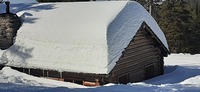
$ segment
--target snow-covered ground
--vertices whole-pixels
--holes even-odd
[[[14,70],[8,67],[3,68],[0,72],[0,92],[34,92],[42,92],[93,92],[134,92],[132,91],[139,92],[200,92],[200,54],[195,55],[183,54],[171,54],[169,57],[165,58],[165,74],[161,76],[142,82],[136,83],[130,83],[126,85],[120,84],[108,84],[101,87],[86,87],[84,86],[71,83],[65,82],[56,81],[42,78],[34,77]]]

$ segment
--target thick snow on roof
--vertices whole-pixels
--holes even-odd
[[[26,8],[22,11],[18,12],[18,15],[22,17],[24,21],[23,25],[18,31],[15,44],[9,49],[4,51],[0,51],[2,54],[1,63],[7,63],[7,65],[19,66],[20,67],[37,68],[54,69],[62,71],[77,72],[92,73],[103,74],[107,74],[111,71],[121,55],[123,50],[127,47],[131,40],[133,38],[143,22],[145,21],[154,32],[164,44],[167,49],[168,47],[165,37],[161,30],[155,21],[145,9],[139,4],[135,2],[125,1],[114,1],[110,2],[104,1],[106,2],[90,2],[56,3],[50,3],[32,4],[27,10]],[[44,8],[50,6],[54,6],[45,10]]]
[[[152,16],[146,11],[144,7],[143,7],[139,4],[135,2],[128,2],[124,8],[118,15],[114,21],[113,19],[113,21],[108,28],[107,39],[108,37],[108,52],[109,57],[108,59],[110,66],[114,66],[116,61],[118,60],[121,55],[122,52],[127,46],[135,35],[141,26],[144,21],[150,28],[151,28],[154,33],[164,45],[168,50],[168,45],[165,37],[162,31]],[[112,67],[111,68],[112,70]]]

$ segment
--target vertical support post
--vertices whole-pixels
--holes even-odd
[[[47,72],[47,76],[45,77],[49,77],[48,70]]]
[[[29,74],[30,76],[30,69],[28,69]]]
[[[44,73],[44,69],[43,71],[42,69],[43,77],[45,77]]]
[[[95,86],[100,86],[99,79],[95,79]]]
[[[64,78],[62,76],[62,72],[60,72],[60,78]]]

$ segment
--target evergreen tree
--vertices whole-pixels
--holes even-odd
[[[188,38],[190,39],[190,44],[189,42],[190,48],[190,52],[193,54],[200,53],[200,37],[199,39],[200,35],[200,11],[199,11],[200,9],[199,0],[188,0],[190,1],[187,8],[188,8],[192,15],[192,19],[193,19],[190,25],[192,28],[191,27],[192,33],[193,34],[190,34]]]
[[[189,45],[189,40],[187,39],[188,33],[192,33],[190,31],[191,15],[189,11],[185,8],[187,6],[185,1],[179,0],[166,0],[160,7],[161,9],[158,14],[159,14],[159,23],[161,27],[165,34],[168,41],[169,47],[171,51],[171,52],[178,53],[182,52],[189,53],[189,48],[188,43]]]

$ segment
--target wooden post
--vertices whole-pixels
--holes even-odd
[[[45,77],[49,77],[48,70],[47,72],[47,76]]]
[[[42,70],[43,74],[43,77],[45,77],[44,70]]]
[[[64,78],[62,76],[62,72],[60,72],[60,78]]]
[[[96,86],[100,86],[99,79],[95,79],[95,84]]]
[[[30,69],[28,69],[29,74],[30,76]]]

